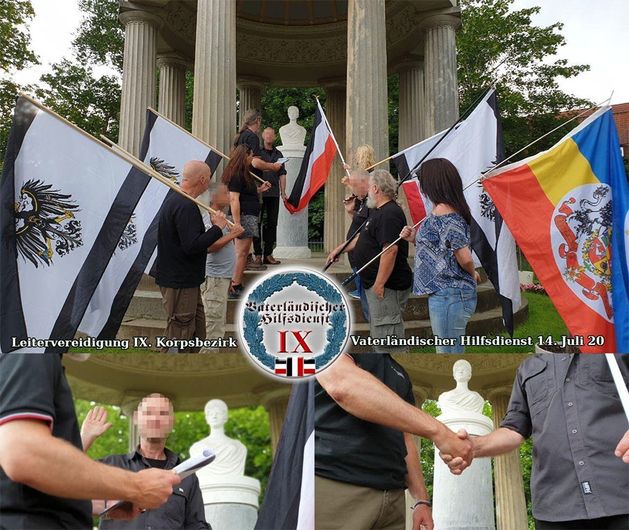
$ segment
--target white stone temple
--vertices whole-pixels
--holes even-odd
[[[266,86],[297,87],[323,87],[326,91],[326,113],[342,150],[348,155],[359,144],[372,144],[379,160],[388,157],[388,122],[387,75],[398,74],[400,82],[399,116],[399,147],[404,148],[452,124],[458,116],[458,99],[455,31],[460,25],[460,11],[457,0],[256,0],[120,0],[120,19],[125,27],[125,39],[119,145],[137,156],[144,128],[146,108],[151,106],[180,125],[184,121],[185,71],[194,71],[192,134],[227,154],[237,127],[236,87],[240,91],[240,109],[260,108],[261,90]],[[343,173],[338,161],[325,190],[326,205],[324,246],[328,251],[344,239],[346,215],[338,206],[344,191],[339,179]],[[159,88],[154,82],[159,68]]]

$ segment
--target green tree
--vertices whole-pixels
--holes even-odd
[[[589,69],[589,65],[570,65],[566,59],[556,58],[566,41],[561,32],[563,25],[560,21],[544,28],[533,24],[532,17],[540,11],[540,7],[513,10],[513,0],[462,0],[461,5],[462,27],[457,34],[458,80],[462,110],[468,107],[484,89],[493,83],[497,84],[507,154],[515,152],[568,118],[563,112],[588,106],[589,102],[566,93],[559,88],[558,80],[575,77],[580,73]],[[565,129],[560,131],[531,148],[534,153],[549,147],[565,134]],[[522,153],[526,156],[532,153]]]
[[[0,1],[0,40],[1,44],[0,51],[0,171],[2,166],[12,120],[12,115],[16,97],[20,91],[25,91],[30,88],[19,84],[14,81],[14,74],[30,66],[38,63],[38,58],[30,48],[30,34],[28,25],[35,13],[29,0]]]

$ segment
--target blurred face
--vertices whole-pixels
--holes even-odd
[[[352,173],[349,178],[349,186],[353,194],[359,197],[364,197],[367,195],[369,188],[369,180],[364,178],[359,177]]]
[[[136,420],[140,435],[140,437],[147,439],[166,439],[171,432],[174,424],[174,416],[171,403],[165,396],[151,396],[143,399],[138,408],[136,415]]]
[[[228,414],[227,409],[224,403],[220,402],[210,402],[206,409],[206,420],[209,426],[213,428],[216,427],[222,427],[226,423],[228,418]]]
[[[215,191],[212,196],[211,201],[217,208],[222,209],[229,205],[229,192],[227,186],[221,183]]]
[[[271,145],[275,142],[276,136],[274,129],[269,127],[264,130],[262,134],[262,138],[265,143]]]

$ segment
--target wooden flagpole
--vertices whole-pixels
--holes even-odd
[[[340,158],[347,176],[351,176],[349,170],[345,167],[346,165],[343,155],[340,149],[331,127],[323,110],[320,103],[318,96],[315,95],[315,99],[316,99],[319,110],[332,138],[337,150],[337,152]]]
[[[148,107],[148,111],[149,110],[172,125],[193,138],[198,141],[205,146],[216,153],[224,159],[229,161],[230,157],[226,155],[216,148],[207,143],[193,135],[188,131],[182,127],[178,124],[174,122],[151,107]],[[249,173],[256,179],[261,183],[265,182],[264,180],[250,171]]]
[[[183,196],[189,199],[198,206],[204,209],[214,216],[217,212],[217,211],[195,198],[186,193],[176,184],[169,179],[165,177],[151,167],[132,155],[108,138],[103,135],[99,135],[107,147],[130,163],[147,173],[152,177],[161,182]],[[230,226],[234,226],[233,222],[227,220],[227,222]]]
[[[87,138],[91,141],[96,143],[100,146],[108,148],[115,155],[169,187],[181,195],[189,199],[202,208],[214,215],[218,212],[187,194],[171,181],[123,149],[107,138],[101,135],[107,142],[102,141],[94,137],[51,109],[50,109],[37,100],[24,93],[18,95],[43,111],[49,113]],[[233,222],[227,221],[230,226],[233,226]],[[115,149],[110,149],[113,145]]]

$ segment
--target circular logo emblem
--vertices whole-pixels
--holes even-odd
[[[306,268],[278,269],[264,276],[250,287],[239,306],[238,322],[242,347],[256,365],[267,373],[280,378],[299,379],[313,376],[331,364],[343,351],[349,337],[350,323],[349,307],[342,290],[331,280],[319,272]]]
[[[575,294],[592,309],[608,321],[612,321],[610,250],[612,215],[611,191],[608,185],[600,184],[586,184],[570,190],[558,203],[553,214],[550,232],[554,259],[566,283]]]

